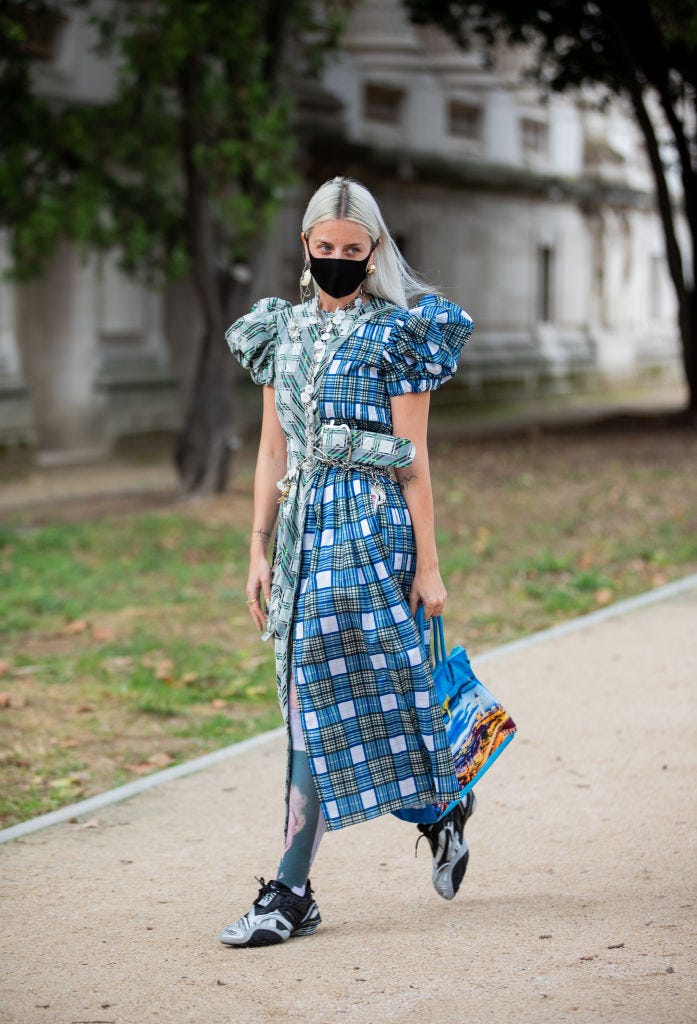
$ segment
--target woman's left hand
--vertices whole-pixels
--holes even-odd
[[[418,606],[422,605],[424,609],[424,614],[427,619],[442,614],[446,605],[447,593],[438,569],[420,570],[417,561],[417,566],[409,597],[409,604],[412,617],[416,613]]]

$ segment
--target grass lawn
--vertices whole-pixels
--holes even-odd
[[[0,530],[0,821],[6,826],[279,724],[271,644],[260,644],[243,601],[253,473],[249,458],[239,467],[230,495],[189,504],[132,508],[101,503],[98,517],[89,502],[55,508],[18,514]],[[697,435],[678,429],[580,433],[434,443],[432,460],[441,568],[450,596],[446,620],[449,643],[464,642],[474,653],[697,570]]]

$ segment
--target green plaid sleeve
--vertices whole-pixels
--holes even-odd
[[[225,337],[233,354],[244,367],[249,370],[253,380],[256,384],[273,386],[275,382],[275,350],[277,341],[279,314],[292,307],[288,301],[277,297],[259,299],[250,312],[237,320],[226,330]]]

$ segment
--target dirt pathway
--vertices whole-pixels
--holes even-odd
[[[230,950],[217,944],[218,929],[246,909],[256,891],[255,874],[273,875],[278,858],[283,756],[278,741],[100,811],[97,827],[63,824],[0,847],[3,900],[0,940],[0,1023],[5,1024],[193,1024],[285,1021],[358,1024],[487,1020],[494,1024],[556,1022],[615,1024],[687,1024],[697,1021],[695,787],[697,704],[697,588],[661,603],[483,662],[480,672],[517,718],[521,733],[478,789],[480,807],[468,827],[471,864],[459,897],[448,905],[431,888],[428,850],[412,856],[416,830],[390,817],[326,837],[312,877],[324,923],[315,936],[264,950]]]

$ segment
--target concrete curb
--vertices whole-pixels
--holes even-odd
[[[32,833],[124,800],[155,786],[189,775],[281,737],[285,730],[281,727],[183,763],[154,773],[146,777],[7,828],[0,831],[0,844]],[[697,587],[697,573],[644,593],[618,602],[610,606],[510,642],[476,656],[474,660],[479,664],[579,631],[584,630],[611,619],[672,598]]]
[[[24,836],[50,826],[78,816],[88,814],[111,804],[122,801],[157,785],[186,776],[265,744],[284,735],[285,730],[280,727],[163,770],[78,802],[7,828],[0,831],[0,843]]]
[[[524,649],[577,631],[586,629],[612,618],[623,615],[671,598],[697,587],[697,572],[688,576],[627,599],[622,600],[609,606],[510,642],[476,656],[475,660],[479,663],[495,659],[515,651]]]

